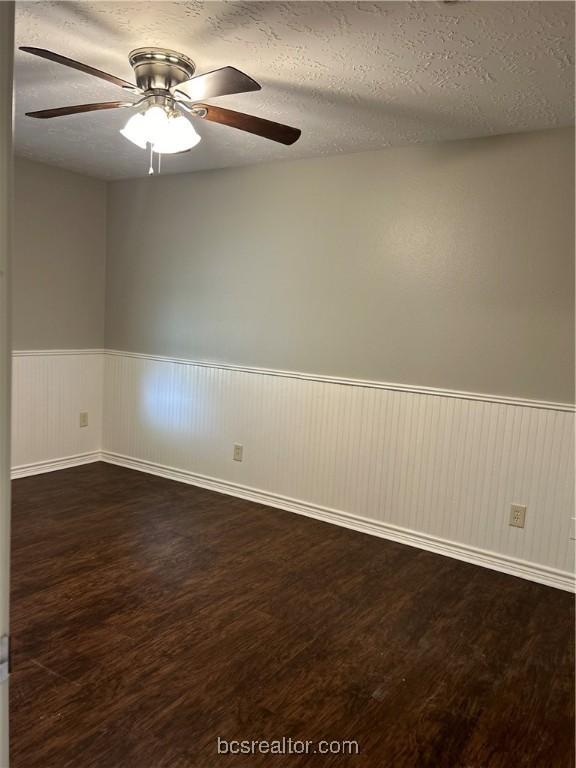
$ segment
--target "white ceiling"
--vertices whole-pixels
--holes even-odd
[[[194,121],[204,140],[191,153],[163,159],[163,172],[181,172],[282,159],[360,151],[410,143],[436,141],[554,127],[573,123],[574,5],[570,2],[108,2],[18,2],[17,9],[16,44],[44,47],[134,81],[126,56],[132,48],[148,45],[170,47],[194,58],[199,73],[232,64],[261,82],[263,91],[213,100],[217,104],[300,127],[303,138],[290,148],[223,126]],[[17,154],[103,178],[135,177],[147,174],[147,155],[117,133],[128,117],[125,109],[40,121],[24,117],[25,111],[65,105],[126,98],[123,91],[90,76],[18,51],[15,58]]]

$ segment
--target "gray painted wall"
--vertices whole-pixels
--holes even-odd
[[[572,401],[574,362],[574,243],[573,130],[548,131],[166,177],[116,182],[109,185],[106,344],[110,348],[239,364],[556,401]]]
[[[17,157],[15,172],[14,254],[12,272],[12,340],[14,349],[44,349],[101,348],[104,341],[104,307],[106,228],[106,186],[104,182]]]

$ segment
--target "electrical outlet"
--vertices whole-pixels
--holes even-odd
[[[510,514],[509,525],[513,527],[524,528],[525,526],[525,518],[527,509],[526,505],[512,504],[510,508]]]
[[[234,444],[233,453],[233,460],[239,462],[243,461],[243,445],[241,444]]]
[[[81,411],[79,417],[79,425],[82,429],[82,427],[87,427],[88,425],[88,412],[84,411]]]

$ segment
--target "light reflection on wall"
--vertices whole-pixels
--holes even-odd
[[[196,432],[202,415],[200,405],[204,400],[202,393],[192,386],[187,376],[182,376],[178,366],[162,364],[152,366],[146,373],[141,391],[141,407],[145,420],[154,428],[173,433],[182,433],[189,432],[192,426]],[[203,410],[205,416],[205,402]]]

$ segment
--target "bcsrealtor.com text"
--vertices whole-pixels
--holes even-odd
[[[288,737],[282,737],[278,739],[230,740],[217,737],[217,754],[256,755],[260,754],[281,755],[315,754],[336,755],[359,755],[359,746],[356,740],[301,740]]]

